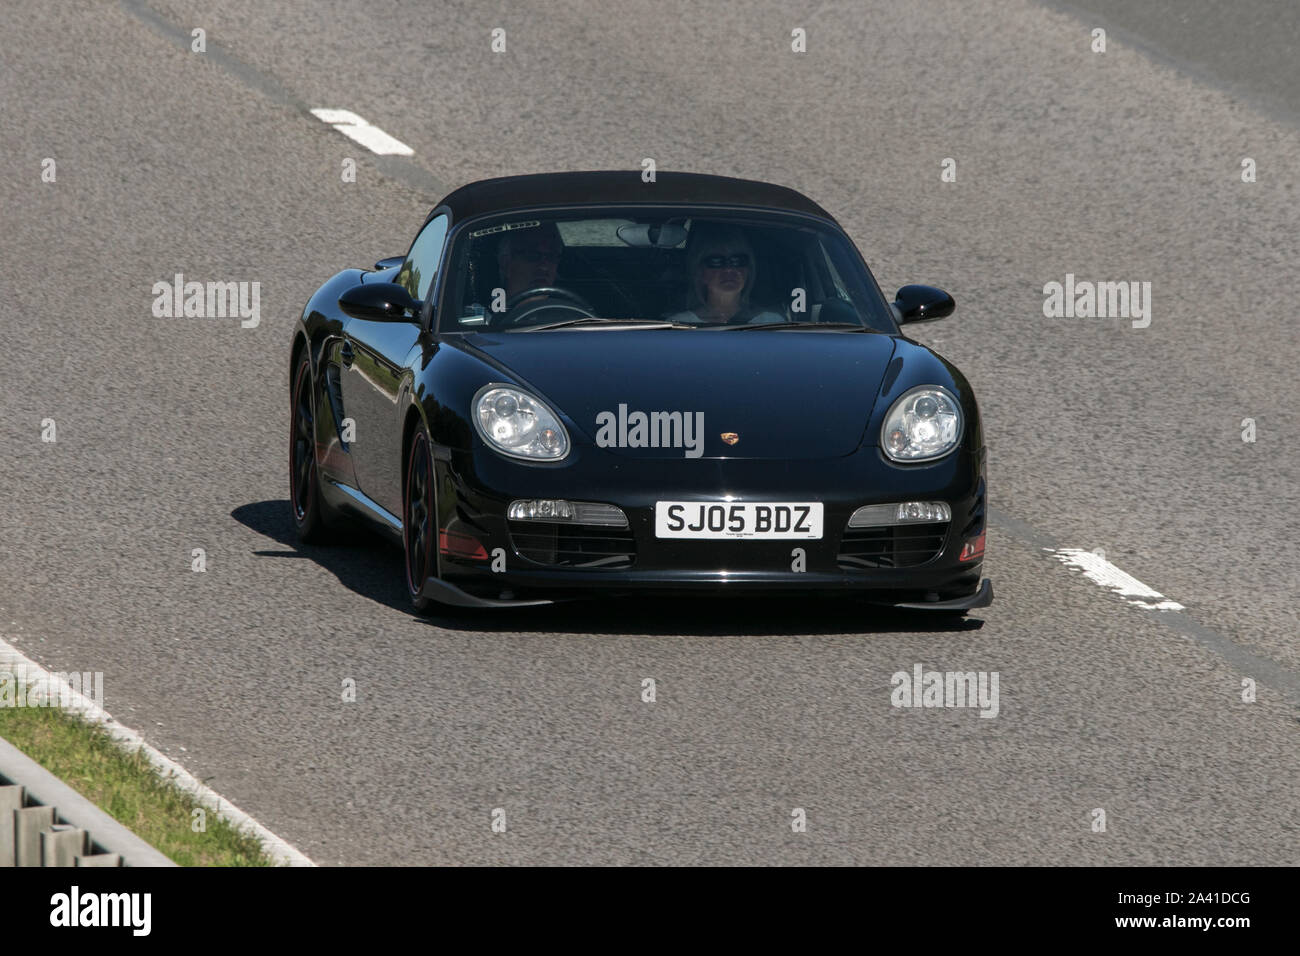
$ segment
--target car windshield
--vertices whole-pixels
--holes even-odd
[[[731,215],[713,210],[690,211],[677,207],[653,211],[555,210],[475,219],[456,230],[439,317],[440,332],[504,331],[512,332],[664,326],[674,328],[805,327],[896,332],[890,309],[850,241],[833,226],[795,215]]]

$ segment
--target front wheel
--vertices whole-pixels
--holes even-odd
[[[311,386],[311,365],[305,348],[294,375],[291,391],[291,425],[289,449],[291,511],[298,539],[305,543],[321,543],[327,539],[329,530],[323,514],[320,498],[315,435],[314,398]]]
[[[405,576],[408,595],[415,609],[420,612],[426,612],[434,602],[420,594],[426,579],[436,573],[437,522],[434,489],[435,477],[430,442],[425,429],[421,424],[412,440],[406,464],[404,489],[403,532],[405,559]]]

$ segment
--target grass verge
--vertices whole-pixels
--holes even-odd
[[[160,775],[141,751],[129,752],[119,747],[103,729],[53,707],[0,707],[0,735],[150,844],[181,866],[271,866],[275,863],[263,852],[259,841],[218,818],[214,812],[205,808],[205,832],[193,832],[193,811],[198,805],[193,798]]]

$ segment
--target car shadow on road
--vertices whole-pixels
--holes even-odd
[[[505,609],[477,609],[440,606],[425,616],[412,610],[403,582],[404,564],[401,552],[382,537],[359,526],[344,526],[336,544],[317,546],[298,543],[285,498],[242,505],[231,512],[232,518],[283,546],[278,550],[259,550],[254,555],[271,558],[305,558],[313,560],[338,578],[341,584],[360,595],[409,614],[428,625],[448,630],[475,632],[643,634],[661,636],[739,636],[833,634],[961,632],[981,629],[984,622],[974,617],[956,618],[927,612],[881,607],[845,598],[790,599],[777,596],[703,597],[614,597]]]
[[[290,503],[286,498],[240,505],[231,512],[233,519],[277,543],[281,548],[253,551],[254,556],[277,559],[310,559],[337,577],[342,585],[367,598],[400,610],[413,612],[403,581],[404,561],[401,551],[377,534],[355,524],[340,526],[334,543],[322,545],[306,545],[298,542],[290,512]]]

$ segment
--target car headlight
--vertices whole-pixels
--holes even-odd
[[[922,386],[908,391],[894,402],[884,420],[881,435],[881,447],[890,459],[900,462],[918,462],[936,459],[953,451],[961,440],[963,429],[963,422],[960,404],[950,392],[938,386]]]
[[[490,384],[479,390],[473,402],[473,420],[479,434],[488,446],[505,455],[526,460],[553,461],[563,459],[569,451],[569,439],[566,431],[556,415],[539,399],[520,389],[502,384]]]

